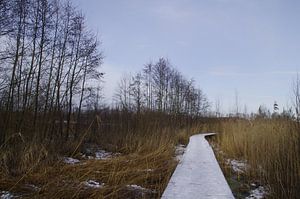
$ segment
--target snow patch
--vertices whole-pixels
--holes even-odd
[[[96,181],[92,180],[87,180],[89,181],[82,183],[86,186],[92,188],[104,188],[102,187],[106,184],[103,183],[100,183]]]
[[[230,166],[233,170],[234,172],[239,173],[243,173],[249,168],[249,164],[248,166],[247,161],[241,160],[235,160],[227,159],[226,162],[227,165],[231,165]]]
[[[250,191],[250,196],[246,197],[245,199],[263,199],[265,195],[266,196],[268,193],[268,192],[266,188],[262,186],[260,186],[255,189]]]
[[[185,145],[180,144],[176,146],[175,149],[175,159],[180,162],[182,161],[183,155],[185,153],[186,149]]]
[[[92,160],[92,159],[99,160],[105,160],[117,156],[121,155],[121,153],[117,153],[109,152],[100,148],[99,146],[91,146],[84,149],[84,153],[81,153],[81,156],[82,158]]]
[[[139,191],[145,193],[156,193],[156,191],[149,189],[143,187],[138,185],[132,184],[134,185],[126,185],[127,188],[131,190]]]
[[[126,187],[130,189],[140,190],[143,191],[147,189],[145,188],[144,188],[138,185],[132,184],[134,185],[127,185]]]
[[[95,152],[95,159],[99,160],[104,159],[104,160],[112,157],[112,153],[110,152],[108,152],[104,150],[99,150]]]
[[[80,160],[69,157],[64,157],[64,162],[67,164],[76,164],[80,162]]]
[[[13,199],[14,197],[14,195],[7,191],[1,191],[0,194],[1,192],[0,199]]]
[[[241,160],[229,159],[225,158],[228,156],[215,144],[211,143],[212,146],[217,153],[219,155],[220,155],[223,160],[225,160],[226,165],[230,166],[230,167],[237,175],[240,173],[245,173],[250,167],[246,160]],[[270,190],[267,185],[262,186],[259,182],[252,182],[251,184],[250,182],[250,187],[249,196],[248,196],[244,199],[261,199],[265,198],[265,196],[269,194],[269,190]],[[259,172],[265,172],[261,165],[258,165],[258,168]]]

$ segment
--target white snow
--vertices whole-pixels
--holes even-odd
[[[91,188],[104,188],[102,187],[106,184],[103,183],[100,183],[96,181],[92,180],[88,180],[87,182],[84,182],[84,185]]]
[[[234,172],[239,173],[243,173],[248,169],[249,165],[248,166],[247,161],[241,160],[235,160],[227,159],[226,162],[227,165],[230,165]]]
[[[182,159],[184,153],[186,149],[185,145],[180,144],[176,146],[175,149],[175,157],[176,155],[175,159],[180,162]]]
[[[127,185],[126,187],[130,189],[133,189],[143,191],[147,189],[145,188],[144,188],[138,185],[132,184],[134,185]]]
[[[248,163],[247,160],[242,160],[228,159],[226,158],[226,154],[222,151],[221,151],[217,145],[213,145],[213,147],[217,152],[220,155],[225,159],[225,163],[229,166],[230,166],[232,170],[236,173],[244,173],[251,167]],[[252,190],[249,191],[250,195],[244,199],[263,199],[269,192],[268,186],[266,185],[262,186],[256,183],[252,182],[250,185]],[[258,165],[258,170],[261,172],[265,172],[261,165]]]
[[[14,195],[7,191],[1,191],[0,198],[1,199],[13,199],[14,197]]]
[[[69,157],[64,157],[64,162],[67,164],[76,164],[80,162],[80,160]]]
[[[267,194],[268,193],[265,187],[261,186],[259,186],[259,187],[255,189],[250,191],[250,196],[249,196],[244,199],[263,199]]]
[[[103,159],[107,159],[112,157],[112,153],[110,152],[108,152],[104,150],[99,150],[95,152],[95,159],[99,160]]]
[[[183,156],[182,161],[178,165],[170,180],[168,185],[162,196],[162,199],[197,199],[201,198],[206,199],[235,199],[228,185],[216,159],[213,151],[209,144],[205,138],[205,136],[212,135],[214,134],[198,134],[190,137],[190,141]]]

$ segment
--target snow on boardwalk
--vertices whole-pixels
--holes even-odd
[[[213,135],[213,133],[208,134],[200,134],[190,137],[190,141],[188,145],[185,153],[182,160],[178,165],[173,174],[167,187],[162,196],[162,199],[235,199],[228,185],[216,159],[212,149],[209,144],[205,138],[205,136]]]

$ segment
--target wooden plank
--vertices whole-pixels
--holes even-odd
[[[211,133],[208,134],[200,134],[190,137],[190,141],[188,145],[185,153],[181,162],[179,163],[172,176],[167,187],[162,196],[162,199],[235,199],[228,184],[216,159],[213,151],[211,147],[205,138],[205,136],[210,136],[215,134]]]

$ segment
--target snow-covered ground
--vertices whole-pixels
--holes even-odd
[[[110,152],[108,152],[104,150],[99,150],[95,152],[95,159],[99,160],[100,159],[107,159],[113,157],[114,154]]]
[[[10,199],[21,198],[26,197],[26,198],[29,196],[23,193],[14,193],[7,191],[1,191],[0,189],[0,199]],[[37,192],[41,190],[42,189],[37,186],[33,184],[26,184],[22,186],[24,189],[25,190],[29,190],[33,192]]]
[[[260,186],[255,189],[250,191],[250,196],[249,196],[244,199],[263,199],[268,193],[267,189],[265,187],[261,186]]]
[[[197,199],[201,198],[206,199],[213,199],[211,198],[220,199],[234,199],[233,195],[228,185],[216,159],[213,151],[209,144],[205,138],[205,136],[212,134],[199,134],[191,137],[185,153],[183,156],[182,160],[178,165],[173,174],[167,187],[162,196],[162,199]]]
[[[186,146],[181,144],[180,144],[176,146],[175,151],[175,158],[177,161],[181,161],[183,157],[183,153],[184,154],[186,150]]]
[[[238,160],[232,159],[234,160],[228,159],[226,160],[226,164],[230,166],[234,172],[239,173],[243,173],[250,167],[247,163],[247,161],[243,160]]]
[[[64,157],[64,162],[67,164],[75,164],[80,163],[80,160],[69,157]]]
[[[83,183],[83,184],[88,187],[91,188],[104,188],[102,187],[106,184],[102,183],[101,183],[97,181],[93,180],[89,180]]]
[[[64,163],[69,164],[84,164],[86,163],[81,161],[84,160],[90,159],[101,160],[105,160],[111,158],[116,157],[121,155],[121,153],[115,153],[106,151],[102,149],[101,150],[99,146],[95,146],[91,148],[86,148],[84,153],[79,153],[80,155],[80,160],[75,158],[69,157],[63,157],[63,159]]]
[[[0,199],[13,199],[14,197],[14,195],[7,191],[1,191],[0,194]]]
[[[269,192],[267,186],[258,185],[255,183],[250,183],[251,190],[250,190],[249,194],[251,194],[244,199],[261,199],[265,198],[266,194],[267,196]],[[227,159],[226,162],[226,164],[230,166],[233,171],[238,175],[238,174],[245,173],[250,167],[246,160],[241,160]]]
[[[238,160],[234,159],[226,158],[226,153],[225,153],[221,150],[216,145],[212,145],[214,149],[221,157],[225,162],[226,165],[230,167],[233,172],[237,175],[243,174],[247,172],[247,170],[251,168],[250,164],[246,161],[248,160]],[[260,185],[256,183],[250,183],[250,187],[249,196],[245,197],[245,199],[262,199],[269,194],[269,190],[268,186],[262,185]],[[260,171],[264,171],[263,170],[260,165],[258,168]]]

